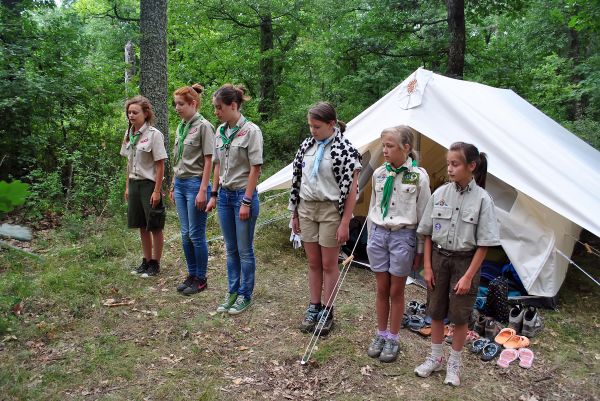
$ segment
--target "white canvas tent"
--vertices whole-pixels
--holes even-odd
[[[362,194],[354,214],[366,214],[370,193],[369,180],[374,168],[381,164],[380,133],[384,128],[404,124],[417,131],[417,147],[421,156],[420,164],[429,172],[432,185],[436,186],[443,181],[446,173],[445,150],[457,140],[472,143],[489,156],[487,189],[494,199],[501,227],[500,234],[502,247],[513,264],[529,294],[550,297],[556,295],[566,275],[568,262],[558,251],[570,256],[582,227],[600,237],[600,153],[574,135],[510,90],[495,88],[480,84],[447,78],[419,68],[398,86],[351,121],[345,134],[363,155],[365,167],[360,179]],[[290,187],[291,177],[291,164],[258,185],[259,192]]]

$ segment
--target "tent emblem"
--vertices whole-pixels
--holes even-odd
[[[417,86],[417,82],[416,78],[413,78],[408,84],[407,88],[407,92],[410,94],[412,94],[415,90]]]

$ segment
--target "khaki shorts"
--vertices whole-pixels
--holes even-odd
[[[155,187],[154,181],[148,180],[136,180],[130,179],[128,187],[128,206],[127,219],[129,228],[146,228],[147,231],[154,231],[163,229],[165,225],[165,221],[166,213],[162,196],[156,208],[151,208],[150,199]]]
[[[453,288],[468,269],[474,254],[457,254],[450,256],[445,256],[434,250],[432,252],[432,267],[435,283],[433,290],[428,291],[427,302],[427,313],[433,320],[442,320],[447,317],[452,323],[460,325],[468,323],[471,315],[478,290],[480,278],[479,271],[473,278],[469,292],[463,295],[456,295]]]
[[[338,243],[336,237],[336,233],[341,221],[341,217],[338,210],[338,206],[337,202],[325,201],[321,202],[313,201],[306,201],[301,198],[298,208],[298,213],[302,240],[305,242],[318,242],[320,246],[327,247],[338,247]]]

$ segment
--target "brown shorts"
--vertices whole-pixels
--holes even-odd
[[[147,231],[153,231],[162,230],[165,225],[166,212],[162,196],[156,208],[151,208],[150,199],[154,190],[155,182],[150,180],[137,180],[129,179],[128,191],[128,206],[127,219],[129,228],[146,228]]]
[[[468,323],[474,306],[479,285],[480,277],[479,272],[473,277],[470,290],[467,294],[461,295],[456,295],[454,287],[467,270],[473,257],[473,254],[464,253],[447,256],[441,254],[434,249],[432,252],[432,268],[435,282],[434,289],[428,291],[427,304],[427,313],[433,320],[444,320],[447,316],[451,323],[460,325]]]
[[[306,201],[301,198],[298,208],[298,213],[302,240],[305,242],[316,242],[323,247],[338,247],[336,236],[337,230],[340,224],[341,218],[338,209],[337,202],[325,201],[321,202],[313,201]]]

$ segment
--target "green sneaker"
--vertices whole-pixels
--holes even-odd
[[[228,293],[225,297],[223,302],[218,306],[217,311],[217,312],[221,313],[225,313],[229,311],[229,310],[236,300],[237,296],[237,293]]]
[[[232,315],[240,314],[241,313],[250,306],[252,302],[251,299],[246,298],[244,295],[239,295],[231,307],[229,308],[228,313]]]

